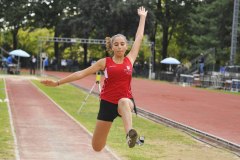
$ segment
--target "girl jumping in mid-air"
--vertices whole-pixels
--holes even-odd
[[[138,14],[140,18],[139,25],[136,33],[135,40],[131,49],[129,53],[125,57],[125,53],[127,49],[127,42],[126,37],[120,34],[115,35],[110,38],[106,38],[106,42],[107,50],[113,51],[113,56],[109,57],[103,58],[99,60],[91,66],[83,70],[75,72],[68,76],[57,81],[49,80],[44,80],[40,81],[47,86],[51,86],[55,87],[63,84],[81,79],[87,76],[97,72],[101,70],[104,71],[105,78],[103,87],[100,96],[100,107],[97,119],[97,121],[92,140],[92,146],[95,151],[101,151],[104,147],[106,143],[107,137],[113,121],[116,117],[120,116],[122,119],[127,137],[127,142],[129,147],[131,148],[135,146],[138,136],[138,135],[132,124],[132,111],[136,109],[133,98],[131,90],[131,81],[132,77],[133,65],[137,57],[143,37],[144,33],[145,22],[148,11],[143,7],[139,7],[138,10]]]

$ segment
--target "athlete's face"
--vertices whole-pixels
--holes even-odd
[[[127,49],[127,44],[125,38],[124,38],[120,36],[119,36],[115,38],[112,44],[112,49],[114,53],[114,55],[119,56],[124,56],[125,53]]]

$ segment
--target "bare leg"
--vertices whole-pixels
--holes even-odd
[[[119,100],[118,105],[118,113],[121,115],[125,130],[126,134],[127,134],[130,129],[132,129],[132,112],[134,105],[133,107],[133,103],[130,99],[126,98],[123,98]]]
[[[97,120],[96,126],[94,132],[92,140],[92,146],[94,150],[98,152],[102,150],[105,147],[108,134],[112,124],[112,122],[105,121],[99,120]]]

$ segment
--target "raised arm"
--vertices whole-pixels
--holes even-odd
[[[75,72],[66,77],[56,81],[52,80],[42,80],[41,83],[47,86],[50,86],[55,87],[65,83],[67,83],[81,79],[91,74],[93,74],[100,70],[104,70],[106,61],[104,57],[103,59],[98,60],[96,63],[89,67],[83,70]]]
[[[135,40],[131,49],[128,55],[127,56],[130,60],[132,63],[132,65],[135,61],[138,55],[141,44],[144,34],[145,21],[146,19],[147,13],[148,11],[143,7],[139,7],[138,10],[138,14],[140,18],[138,28],[136,33]]]

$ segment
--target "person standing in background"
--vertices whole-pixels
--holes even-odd
[[[48,70],[49,62],[48,57],[46,56],[43,62],[45,72],[46,71]]]
[[[199,72],[202,76],[204,73],[204,61],[205,61],[203,53],[201,53],[199,61]]]
[[[32,55],[30,61],[30,74],[33,75],[31,74],[35,75],[36,65],[37,60],[36,59],[34,55]]]

